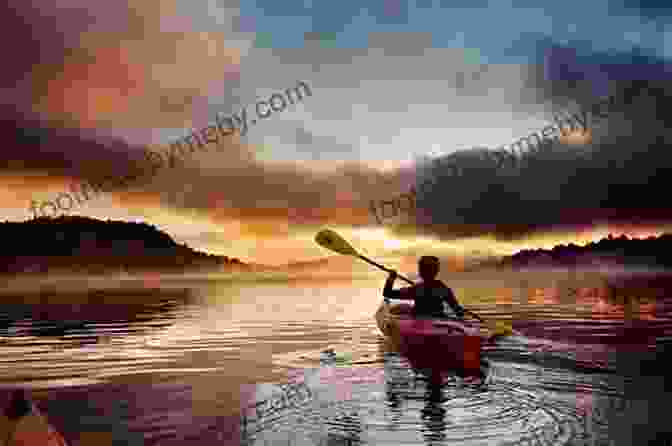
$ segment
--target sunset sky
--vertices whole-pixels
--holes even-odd
[[[668,58],[672,55],[672,20],[649,10],[600,0],[589,2],[568,1],[542,7],[526,1],[465,2],[383,0],[367,2],[332,2],[251,0],[244,2],[161,0],[106,2],[55,1],[37,7],[29,2],[6,6],[0,22],[17,46],[1,72],[3,127],[10,135],[3,147],[0,193],[5,221],[31,219],[30,200],[51,200],[74,184],[123,173],[142,161],[145,150],[163,151],[175,139],[214,123],[216,114],[230,115],[245,107],[252,116],[256,102],[305,81],[313,95],[250,126],[247,135],[236,134],[180,160],[178,167],[161,169],[148,183],[98,196],[72,209],[68,214],[148,222],[198,250],[274,265],[317,258],[328,254],[312,241],[317,230],[327,226],[343,233],[372,255],[424,252],[449,256],[507,255],[524,248],[549,247],[559,243],[586,243],[611,233],[645,236],[669,231],[672,216],[668,208],[669,166]],[[421,210],[403,225],[377,224],[369,209],[369,200],[391,199],[415,186],[421,160],[476,148],[496,149],[554,123],[554,115],[577,112],[606,94],[628,97],[626,107],[591,122],[589,135],[569,135],[522,174],[492,176],[476,166],[471,176],[459,184],[440,178],[431,196],[419,197]]]

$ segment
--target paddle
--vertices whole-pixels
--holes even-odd
[[[393,272],[393,270],[387,268],[375,262],[360,254],[345,240],[337,233],[328,229],[324,229],[316,235],[315,240],[318,244],[332,251],[345,255],[357,257],[389,273]],[[401,275],[397,274],[398,277],[412,285],[416,285],[413,281]]]
[[[318,232],[315,238],[316,243],[325,248],[340,254],[357,257],[382,270],[388,272],[393,272],[393,270],[387,268],[375,262],[360,254],[344,239],[337,233],[329,229],[325,229]],[[507,324],[499,324],[485,321],[479,316],[471,311],[464,309],[465,313],[469,313],[481,322],[490,326],[495,333],[493,336],[501,336],[511,334],[512,330]],[[401,275],[397,274],[398,277],[412,285],[416,285],[413,281]]]

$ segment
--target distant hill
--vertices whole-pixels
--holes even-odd
[[[334,256],[330,257],[326,257],[312,260],[292,262],[275,268],[288,271],[295,271],[314,270],[323,268],[327,268],[334,263],[334,261],[337,257]]]
[[[339,255],[331,255],[331,256],[310,260],[293,262],[277,267],[281,270],[291,273],[332,273],[337,274],[344,273],[348,274],[361,273],[370,273],[373,269],[363,262],[352,257]]]
[[[630,238],[623,236],[615,238],[610,235],[602,240],[582,246],[573,244],[557,246],[550,250],[539,249],[535,250],[524,250],[498,261],[496,266],[515,268],[555,267],[602,266],[608,265],[615,266],[636,266],[665,268],[672,267],[672,234],[665,234],[658,237],[649,237],[644,239]],[[488,266],[494,266],[493,262]]]
[[[76,216],[64,216],[57,218],[42,217],[23,222],[0,222],[0,239],[2,243],[0,250],[0,273],[44,273],[61,271],[91,273],[151,270],[149,271],[208,269],[249,269],[248,265],[235,258],[208,254],[194,250],[183,244],[177,244],[169,235],[148,224],[119,221],[108,221]]]

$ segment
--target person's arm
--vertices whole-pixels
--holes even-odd
[[[456,315],[460,317],[464,317],[465,310],[460,305],[457,301],[451,288],[446,287],[446,293],[444,299],[445,302],[452,308]]]
[[[410,288],[403,288],[395,291],[392,287],[395,280],[397,276],[397,272],[391,272],[386,281],[383,291],[383,295],[386,301],[390,299],[412,299],[408,290]]]

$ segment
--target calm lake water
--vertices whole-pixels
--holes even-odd
[[[639,289],[613,288],[591,275],[535,274],[512,276],[461,275],[445,279],[465,306],[487,318],[511,322],[520,335],[503,339],[483,352],[489,366],[487,384],[478,387],[456,376],[440,387],[428,385],[383,341],[373,320],[384,279],[348,281],[293,280],[289,281],[243,282],[221,277],[164,277],[157,275],[121,279],[53,279],[6,283],[0,309],[0,386],[3,392],[18,386],[30,387],[38,405],[72,445],[239,445],[453,444],[486,445],[527,444],[552,445],[672,445],[672,432],[668,404],[672,387],[666,381],[672,336],[672,303],[666,288],[645,279]],[[263,399],[277,401],[261,417],[241,417],[242,409]],[[282,385],[293,382],[294,394],[282,403]]]

